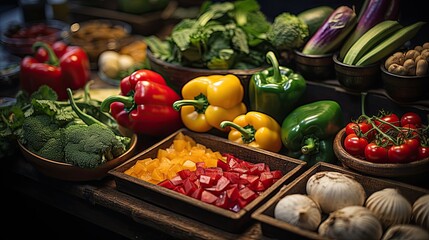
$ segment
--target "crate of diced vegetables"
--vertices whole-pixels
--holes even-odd
[[[114,176],[117,189],[121,191],[188,217],[229,232],[240,232],[250,225],[251,219],[250,214],[268,198],[272,196],[274,191],[291,181],[303,171],[306,162],[301,161],[279,154],[229,141],[223,138],[210,134],[193,132],[186,129],[181,129],[133,157],[123,164],[108,173]]]

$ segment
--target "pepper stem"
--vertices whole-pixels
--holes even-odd
[[[273,76],[271,76],[267,78],[267,82],[272,83],[280,83],[283,81],[283,77],[285,77],[281,75],[279,64],[274,52],[270,51],[266,54],[267,61],[272,65],[273,72]]]
[[[43,42],[37,41],[32,46],[33,52],[36,52],[38,48],[43,48],[47,51],[48,57],[48,61],[46,62],[50,65],[55,66],[59,66],[59,60],[58,58],[51,47],[47,44]]]
[[[223,121],[220,123],[220,127],[223,129],[227,127],[231,127],[235,129],[241,133],[242,137],[244,143],[249,143],[254,141],[255,139],[255,132],[256,132],[253,126],[249,125],[243,127],[233,122],[229,121]]]
[[[314,138],[310,137],[308,138],[306,138],[304,142],[305,145],[302,146],[301,149],[302,154],[307,155],[305,154],[310,154],[317,150],[317,146],[316,141]]]
[[[110,96],[103,100],[100,106],[100,110],[104,112],[109,112],[110,110],[110,105],[114,102],[120,102],[124,104],[124,108],[128,109],[132,109],[135,104],[133,95],[124,96],[120,95],[112,95],[114,96]]]
[[[194,106],[196,112],[197,111],[199,113],[204,113],[209,104],[209,103],[206,96],[202,94],[200,94],[193,99],[186,99],[175,101],[172,106],[177,111],[178,111],[184,106]]]

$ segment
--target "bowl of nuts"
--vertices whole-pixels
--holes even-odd
[[[390,56],[380,65],[382,83],[383,81],[383,86],[388,96],[395,101],[403,103],[425,100],[429,99],[429,76],[428,68],[429,54],[429,42],[428,42],[409,50],[396,52]]]

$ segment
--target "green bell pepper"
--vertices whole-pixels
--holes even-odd
[[[303,105],[293,110],[284,120],[282,124],[281,136],[283,145],[286,147],[288,156],[306,161],[309,166],[311,166],[320,161],[334,163],[336,160],[333,150],[333,141],[336,135],[343,126],[343,114],[340,106],[336,101],[328,100],[322,100]]]
[[[270,51],[266,54],[267,60],[272,66],[257,73],[253,74],[249,82],[249,100],[251,110],[262,112],[272,117],[280,123],[281,123],[289,112],[294,108],[298,101],[305,92],[306,88],[306,81],[303,76],[286,67],[279,66],[279,64],[274,53]]]

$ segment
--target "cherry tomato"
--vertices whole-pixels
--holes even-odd
[[[368,144],[367,138],[359,137],[355,134],[353,133],[348,135],[347,135],[344,141],[344,147],[347,152],[352,155],[356,157],[363,158],[365,157],[364,150],[365,152],[365,148]]]
[[[383,121],[399,127],[400,125],[400,121],[399,117],[395,114],[393,113],[391,113],[379,118]],[[387,124],[383,123],[379,121],[376,121],[376,125],[380,128],[381,131],[385,132],[390,129],[393,128]]]
[[[417,156],[417,160],[422,160],[420,159],[428,158],[429,156],[429,146],[421,146],[423,145],[419,146]]]
[[[345,129],[346,131],[346,135],[353,134],[351,133],[356,133],[359,131],[363,133],[364,134],[368,132],[372,127],[371,125],[366,122],[361,122],[357,123],[355,122],[351,122],[347,124]]]
[[[384,147],[378,145],[374,142],[370,142],[365,148],[364,155],[365,153],[365,159],[370,162],[377,163],[384,163],[388,162],[388,149]]]
[[[404,144],[407,144],[410,148],[410,161],[414,161],[417,160],[418,154],[418,149],[420,146],[420,141],[418,139],[414,138],[404,139]]]
[[[400,122],[401,126],[405,126],[407,124],[413,124],[413,125],[418,127],[419,126],[423,123],[422,122],[421,116],[414,112],[407,112],[401,116]]]
[[[411,150],[409,145],[407,144],[403,144],[399,145],[395,145],[391,146],[388,150],[388,158],[390,163],[406,163],[410,162],[410,158]]]

